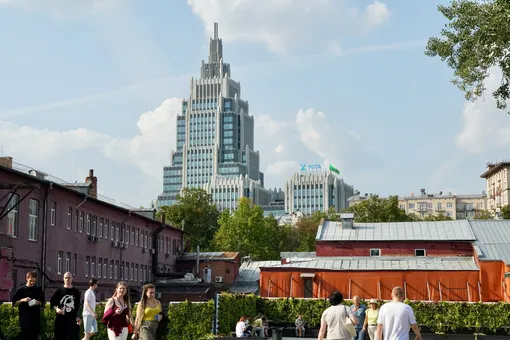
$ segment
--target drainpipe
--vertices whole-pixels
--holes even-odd
[[[197,245],[196,252],[196,277],[199,278],[200,276],[200,262],[199,258],[200,254],[200,247],[201,246]]]
[[[49,184],[45,188],[45,197],[43,205],[43,214],[42,218],[43,224],[41,248],[41,277],[42,289],[45,293],[46,283],[45,277],[47,277],[46,273],[47,251],[47,245],[48,213],[47,214],[48,207],[48,203],[50,191],[53,187],[53,183],[49,181]]]

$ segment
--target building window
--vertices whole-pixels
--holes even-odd
[[[134,281],[137,282],[138,282],[138,275],[139,265],[137,264],[135,265],[134,274]]]
[[[96,257],[92,257],[91,266],[91,274],[90,272],[92,278],[96,277]]]
[[[91,235],[91,216],[88,212],[86,215],[86,233],[87,235]]]
[[[409,203],[409,209],[414,209],[415,208],[415,204],[413,203]]]
[[[119,239],[119,235],[120,231],[119,229],[120,223],[118,223],[116,224],[115,233],[115,241],[117,241],[118,243]]]
[[[103,235],[105,239],[108,239],[109,237],[109,220],[107,219],[105,219],[104,228],[105,229]]]
[[[30,199],[29,204],[29,232],[28,239],[33,241],[37,241],[38,228],[39,206],[39,201],[38,201],[34,199]]]
[[[74,228],[75,232],[79,231],[78,230],[80,218],[79,220],[79,212],[80,211],[76,210],[76,222]]]
[[[131,229],[131,245],[133,245],[134,247],[135,241],[135,228],[134,225]]]
[[[143,265],[140,265],[139,267],[139,271],[138,275],[140,283],[141,282],[143,282],[143,273],[142,275],[143,269]]]
[[[88,277],[89,276],[90,268],[90,256],[86,256],[85,267],[85,277]]]
[[[128,245],[130,242],[131,228],[130,226],[127,226],[126,233],[126,240],[125,240]]]
[[[51,205],[50,220],[50,224],[51,226],[55,226],[56,224],[56,215],[57,203],[53,201],[52,201]]]
[[[379,257],[380,255],[380,249],[370,249],[370,256],[373,257]]]
[[[107,259],[103,259],[103,278],[105,279],[107,278],[108,266],[108,261]]]
[[[73,275],[76,276],[77,274],[77,265],[78,261],[77,260],[77,254],[74,254],[73,263]]]
[[[447,208],[452,208],[452,203],[450,202],[447,203]]]
[[[438,203],[437,204],[437,210],[440,210],[441,212],[442,208],[442,203],[440,202]]]
[[[129,262],[126,262],[124,265],[124,280],[129,280]]]
[[[65,272],[71,272],[71,253],[69,252],[66,253],[65,266]]]
[[[7,234],[13,237],[17,237],[18,235],[18,226],[19,220],[18,213],[19,195],[15,194],[12,194],[9,203],[7,207],[7,211],[9,211],[7,221]]]
[[[115,222],[113,221],[111,221],[110,228],[110,238],[113,242],[114,239],[115,231]]]
[[[418,257],[424,257],[426,256],[426,252],[425,249],[415,249],[415,256]]]
[[[103,259],[99,258],[97,264],[97,278],[101,278],[102,272],[102,260]]]
[[[135,264],[131,263],[130,272],[130,280],[133,281],[134,279],[134,265]]]
[[[80,215],[79,232],[82,233],[83,233],[84,227],[84,212],[82,211],[80,211]]]
[[[72,207],[68,207],[67,225],[67,229],[70,230],[72,229],[72,225],[73,215],[72,217],[73,212],[73,208]]]
[[[140,245],[139,232],[139,228],[137,228],[135,234],[136,246],[139,246]]]
[[[111,260],[110,264],[109,279],[113,279],[114,267],[114,260]]]
[[[63,251],[58,251],[57,258],[57,274],[61,275],[63,270]]]
[[[99,226],[98,233],[98,237],[102,238],[103,236],[103,232],[104,218],[101,217],[99,220]]]
[[[119,262],[117,259],[115,262],[115,266],[114,279],[117,280],[118,278],[118,272]]]

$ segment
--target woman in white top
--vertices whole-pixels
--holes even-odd
[[[334,291],[329,298],[329,300],[332,306],[326,309],[322,315],[321,321],[321,325],[319,333],[318,340],[323,340],[327,329],[327,340],[349,340],[352,338],[346,327],[346,321],[350,318],[353,325],[358,325],[358,318],[352,314],[350,314],[346,306],[342,305],[343,297],[341,293]]]
[[[236,337],[247,337],[248,335],[246,332],[246,326],[245,322],[246,320],[245,316],[242,316],[236,325]]]

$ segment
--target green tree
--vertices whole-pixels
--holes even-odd
[[[214,245],[217,250],[226,251],[233,251],[240,252],[242,256],[250,255],[253,260],[261,260],[280,259],[279,252],[285,249],[283,246],[288,236],[286,228],[278,226],[277,222],[273,216],[265,217],[263,211],[260,206],[254,205],[248,198],[244,197],[239,200],[237,209],[232,213],[226,210],[222,213],[219,219],[219,229],[214,238]]]
[[[475,219],[478,220],[490,220],[494,219],[494,215],[490,212],[486,210],[477,210],[475,214]]]
[[[376,195],[371,195],[367,198],[366,198],[360,202],[353,205],[346,210],[349,212],[354,213],[355,222],[363,222],[367,223],[374,222],[400,222],[417,220],[416,218],[406,214],[403,210],[399,208],[398,196],[390,196],[387,198],[381,198]]]
[[[453,220],[453,218],[442,213],[440,213],[438,214],[425,216],[423,219],[423,221],[440,221]]]
[[[510,219],[510,205],[507,205],[501,208],[501,217],[504,219]]]
[[[297,250],[299,251],[308,252],[315,251],[316,247],[316,236],[319,224],[322,219],[333,221],[339,221],[339,214],[335,212],[334,208],[330,208],[327,212],[316,211],[309,215],[301,217],[296,224],[298,243],[299,245]]]
[[[204,189],[188,188],[184,188],[182,194],[177,195],[177,203],[171,206],[166,206],[161,208],[159,213],[165,213],[167,222],[177,227],[184,227],[184,239],[185,249],[190,250],[196,249],[197,244],[203,250],[211,250],[211,242],[218,228],[218,221],[219,213],[212,201],[212,197]]]
[[[473,101],[482,96],[485,90],[484,82],[490,74],[491,68],[496,67],[502,71],[502,77],[500,86],[492,94],[496,100],[498,109],[503,109],[507,107],[506,100],[510,98],[510,56],[509,52],[510,46],[510,0],[488,0],[484,1],[472,0],[452,0],[449,6],[439,5],[438,10],[450,21],[441,32],[441,37],[430,37],[424,54],[434,57],[438,57],[454,70],[454,77],[452,81],[458,88],[464,92],[467,100]]]

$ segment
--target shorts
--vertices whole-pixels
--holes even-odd
[[[93,315],[83,315],[84,331],[86,333],[98,333],[98,326],[97,321],[94,317]]]

